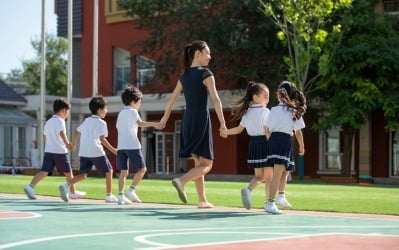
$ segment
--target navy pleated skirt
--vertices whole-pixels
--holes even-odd
[[[291,136],[288,134],[280,132],[273,132],[270,137],[268,141],[268,150],[267,165],[272,166],[276,164],[284,165],[287,171],[295,171],[295,164],[293,160],[292,153],[291,140]]]
[[[247,163],[249,168],[260,168],[268,166],[267,164],[268,148],[268,141],[266,137],[267,136],[261,135],[263,136],[252,136],[250,137],[248,157]]]

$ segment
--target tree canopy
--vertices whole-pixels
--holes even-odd
[[[260,2],[256,0],[233,0],[229,1],[217,0],[193,0],[189,1],[179,0],[147,0],[143,1],[121,0],[117,2],[126,9],[129,16],[136,16],[136,26],[149,32],[148,39],[139,44],[132,44],[141,48],[141,53],[149,55],[156,62],[157,78],[152,84],[153,89],[160,87],[155,84],[169,85],[170,76],[178,73],[180,55],[184,45],[194,40],[204,40],[209,44],[212,54],[212,58],[210,68],[215,72],[216,76],[221,78],[228,83],[227,88],[240,88],[246,86],[248,80],[263,81],[269,85],[274,84],[281,79],[280,63],[282,46],[275,37],[278,29],[271,20],[262,11]]]
[[[50,95],[65,96],[67,91],[66,84],[67,86],[67,60],[66,56],[67,52],[67,39],[56,37],[53,35],[46,35],[46,94]],[[37,55],[33,59],[23,60],[22,63],[22,69],[13,69],[8,75],[8,80],[21,80],[27,82],[28,86],[24,94],[38,94],[40,91],[41,50],[41,44],[40,40],[32,40],[31,43]]]
[[[321,1],[309,0],[271,0],[263,2],[264,12],[272,18],[280,30],[277,34],[278,39],[281,40],[288,50],[288,55],[283,58],[288,68],[288,73],[287,78],[297,84],[300,90],[307,94],[313,91],[317,79],[324,69],[318,67],[311,73],[311,68],[321,64],[319,62],[324,60],[323,52],[323,48],[328,36],[333,37],[337,36],[336,32],[340,34],[341,26],[337,20],[332,19],[334,13],[338,10],[346,8],[350,6],[352,0],[325,0]]]
[[[351,11],[341,16],[345,27],[343,31],[343,38],[333,55],[331,54],[323,76],[318,83],[319,95],[324,108],[320,114],[321,118],[318,127],[324,130],[334,127],[341,127],[344,139],[344,146],[343,175],[350,176],[351,150],[355,131],[361,128],[369,119],[372,112],[383,112],[387,129],[399,129],[399,74],[399,44],[398,23],[389,16],[383,16],[375,13],[375,1],[367,1],[355,0]]]

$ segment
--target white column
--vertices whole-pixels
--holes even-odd
[[[68,62],[67,83],[67,100],[70,104],[71,103],[72,95],[72,90],[73,84],[72,86],[73,68],[73,0],[69,0],[68,3],[68,56]],[[67,135],[70,140],[71,138],[71,130],[72,112],[71,112],[69,117],[67,120]],[[72,109],[73,111],[73,106]]]
[[[46,46],[45,23],[45,0],[42,0],[42,6],[41,29],[41,64],[40,87],[40,112],[38,117],[39,125],[38,133],[37,137],[38,139],[38,143],[40,162],[42,162],[44,154],[44,142],[42,132],[43,134],[46,111],[46,105],[45,101],[46,93],[46,78],[45,80],[46,74]]]
[[[141,141],[142,149],[144,160],[146,160],[147,148],[147,135],[146,135],[143,133],[145,128],[141,128]],[[147,112],[145,111],[141,111],[140,110],[141,118],[143,121],[147,121]]]
[[[94,0],[94,4],[93,23],[93,64],[92,66],[93,70],[93,74],[92,79],[93,77],[92,86],[92,96],[97,96],[98,94],[98,13],[99,11],[98,0]]]

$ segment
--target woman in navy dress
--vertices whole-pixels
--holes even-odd
[[[195,41],[186,45],[182,54],[181,63],[181,75],[173,92],[166,106],[164,115],[161,120],[161,126],[164,127],[170,115],[173,105],[180,94],[183,91],[186,103],[186,108],[182,122],[181,129],[181,148],[179,153],[180,157],[187,158],[192,157],[195,163],[195,167],[182,176],[178,178],[173,179],[172,183],[175,187],[181,200],[187,204],[187,197],[183,186],[188,182],[194,180],[196,187],[199,200],[198,208],[211,208],[214,206],[207,201],[205,192],[204,175],[208,173],[212,168],[214,156],[213,149],[212,130],[208,107],[208,98],[210,96],[218,118],[220,123],[220,130],[226,130],[225,122],[221,102],[215,86],[215,80],[212,72],[206,67],[211,59],[210,50],[205,41]]]

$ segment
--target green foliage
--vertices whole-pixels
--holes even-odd
[[[289,70],[287,78],[292,81],[296,82],[301,90],[304,91],[305,95],[313,91],[315,81],[323,70],[323,64],[319,60],[326,60],[328,57],[322,57],[324,45],[328,37],[335,38],[340,31],[340,24],[331,19],[334,12],[342,8],[348,8],[353,0],[325,0],[321,1],[307,0],[271,0],[263,2],[263,6],[265,14],[271,17],[280,30],[277,34],[278,39],[288,48],[288,55],[284,60]],[[316,68],[312,70],[316,65],[321,68]]]
[[[67,40],[63,38],[59,38],[52,35],[46,35],[46,94],[50,95],[65,96],[67,89],[66,87],[67,83],[67,61],[66,57],[67,51]],[[13,69],[11,73],[8,77],[9,78],[22,80],[28,83],[28,87],[25,94],[38,94],[40,91],[40,81],[41,59],[41,44],[40,40],[33,40],[31,43],[36,52],[36,57],[32,59],[22,61],[22,70],[18,69]]]
[[[270,35],[277,32],[276,28],[270,19],[266,17],[260,9],[261,5],[258,0],[233,0],[229,1],[217,0],[148,0],[144,1],[126,0],[120,0],[119,4],[128,11],[128,15],[138,17],[135,26],[149,32],[148,38],[140,43],[131,45],[138,47],[143,55],[149,55],[156,63],[157,70],[156,77],[152,84],[152,92],[169,84],[170,76],[179,74],[179,62],[182,49],[185,44],[195,40],[204,40],[209,44],[213,57],[210,67],[217,75],[229,83],[228,88],[238,88],[246,86],[248,80],[264,81],[269,85],[276,83],[280,72],[279,64],[281,47],[275,37]]]
[[[395,28],[398,22],[392,22],[389,17],[377,17],[373,6],[366,1],[354,1],[353,8],[349,14],[341,19],[345,21],[345,27],[342,41],[332,55],[328,65],[328,69],[319,83],[320,94],[323,96],[329,112],[325,114],[319,128],[326,129],[336,126],[348,126],[358,130],[368,118],[370,113],[377,110],[383,110],[387,123],[387,129],[393,129],[398,128],[399,114],[399,77],[397,73],[399,69],[399,36]]]

